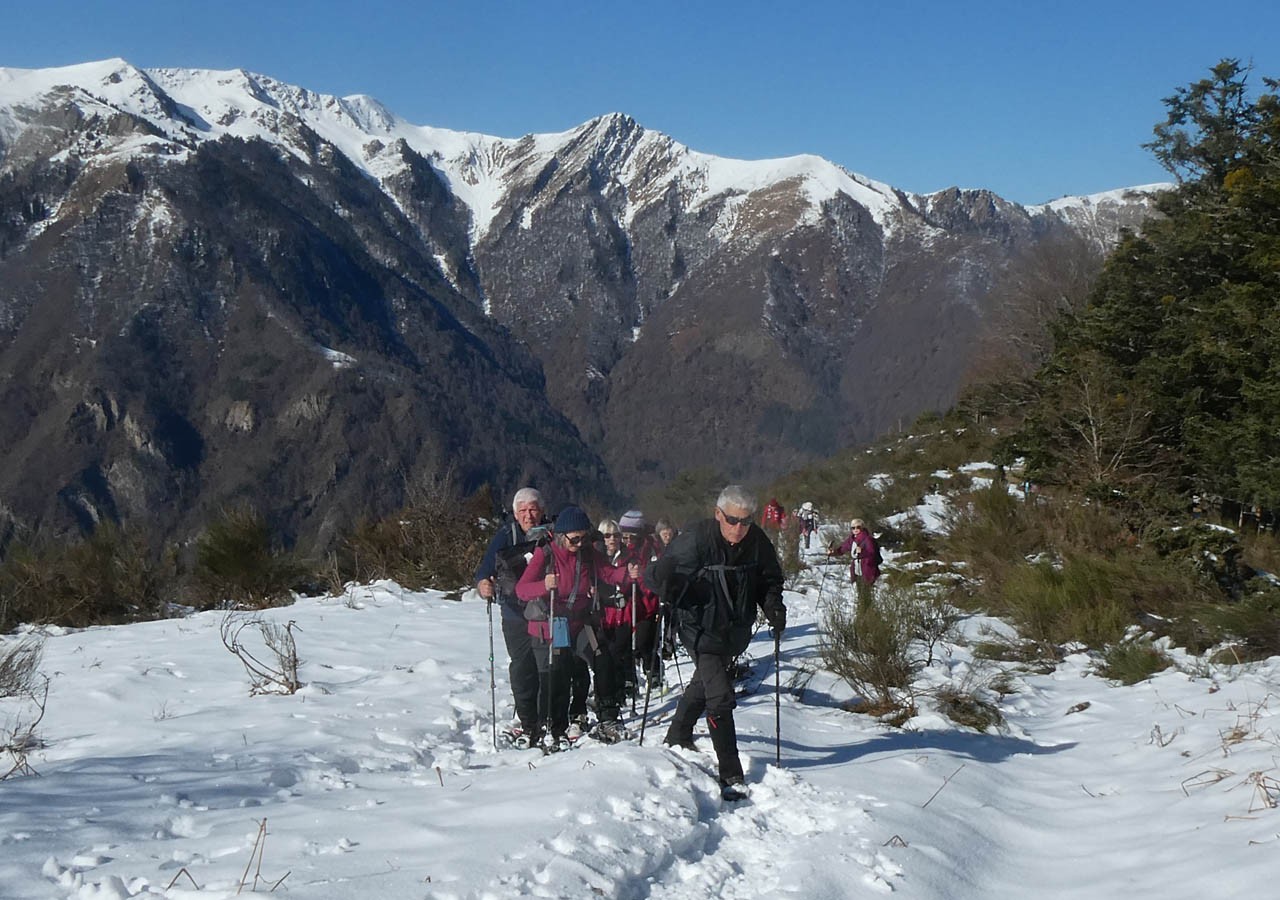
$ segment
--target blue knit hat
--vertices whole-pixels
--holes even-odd
[[[592,525],[586,513],[580,508],[576,506],[566,506],[559,514],[555,521],[553,530],[558,535],[574,532],[588,532],[592,530]]]

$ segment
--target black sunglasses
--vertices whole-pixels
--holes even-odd
[[[568,546],[577,546],[582,545],[586,538],[586,534],[574,535],[564,535],[564,538]]]
[[[725,513],[723,509],[719,510],[725,522],[732,526],[736,526],[742,524],[750,524],[754,516],[750,514],[744,516],[735,516]]]

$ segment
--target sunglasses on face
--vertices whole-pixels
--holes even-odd
[[[585,533],[576,535],[565,535],[564,537],[565,541],[568,546],[578,546],[582,545],[586,537]]]
[[[750,524],[753,518],[751,514],[744,516],[735,516],[725,513],[721,508],[720,513],[726,523],[732,526],[736,526],[742,524]]]

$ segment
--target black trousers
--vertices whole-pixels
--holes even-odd
[[[664,668],[664,664],[660,651],[656,645],[660,638],[658,619],[652,618],[639,621],[636,629],[635,642],[636,662],[651,680],[655,680],[655,676],[660,676]],[[628,670],[628,678],[632,677],[632,670]]]
[[[597,713],[601,721],[617,721],[625,696],[626,685],[633,680],[633,667],[631,661],[631,636],[629,623],[613,628],[601,628],[598,633],[599,649],[593,660],[595,677]]]
[[[567,730],[570,714],[570,694],[575,671],[575,655],[571,648],[550,650],[550,642],[536,637],[531,637],[531,641],[538,679],[537,720],[555,736],[563,736]]]
[[[537,664],[533,654],[532,640],[527,630],[528,624],[523,618],[517,619],[503,615],[501,620],[503,636],[510,661],[508,672],[517,717],[527,731],[539,721],[538,709],[539,679]]]
[[[580,655],[573,655],[570,676],[570,697],[569,714],[572,719],[587,715],[588,705],[588,699],[591,689],[591,665]]]
[[[736,703],[732,675],[734,656],[702,653],[696,655],[694,671],[679,702],[665,739],[666,744],[686,744],[692,742],[694,725],[705,712],[713,747],[716,753],[721,782],[731,777],[743,777],[743,772],[737,749],[736,730],[733,713]]]

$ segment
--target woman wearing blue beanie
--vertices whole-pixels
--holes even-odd
[[[554,538],[551,544],[537,548],[516,586],[516,596],[523,603],[540,676],[538,737],[549,730],[551,751],[568,747],[570,680],[574,654],[592,657],[599,642],[589,621],[593,609],[596,584],[601,581],[624,588],[640,580],[640,565],[632,562],[625,568],[613,566],[595,550],[590,541],[591,522],[585,511],[575,505],[562,509],[553,526]]]

